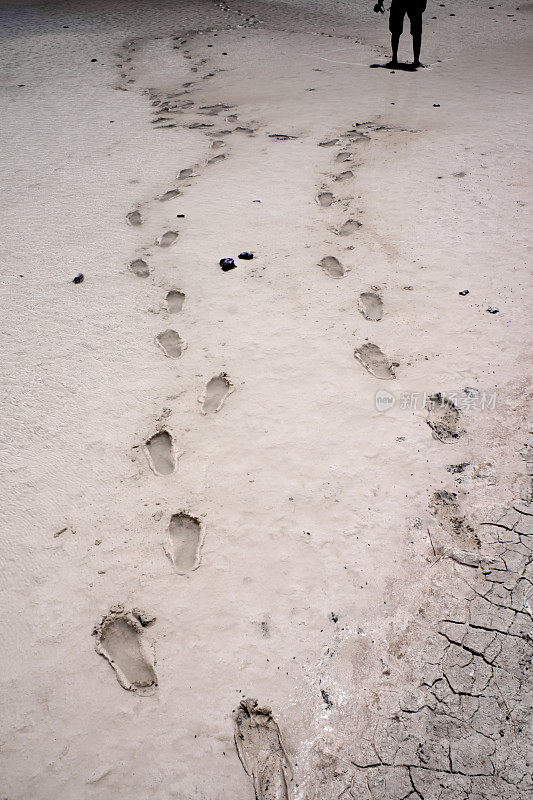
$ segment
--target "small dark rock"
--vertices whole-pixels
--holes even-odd
[[[499,313],[499,309],[491,306],[486,309],[489,313],[494,314],[495,314]]]
[[[254,254],[248,251],[242,251],[238,256],[238,258],[245,260],[250,260],[254,258]]]
[[[232,258],[222,258],[219,262],[220,265],[223,271],[229,271],[233,269],[237,266]]]
[[[97,62],[97,60],[98,59],[95,58],[91,59],[91,63]]]
[[[468,295],[470,290],[466,289],[464,290],[459,291],[459,295],[464,296]]]
[[[433,104],[433,107],[440,107],[440,104]]]
[[[72,283],[78,284],[84,281],[84,277],[83,273],[78,273],[73,279]]]
[[[185,214],[177,214],[176,217],[179,218],[184,218],[185,216]]]

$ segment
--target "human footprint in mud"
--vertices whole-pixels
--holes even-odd
[[[410,28],[413,39],[413,53],[414,57],[412,67],[414,69],[423,66],[420,62],[420,55],[422,35],[422,16],[426,8],[426,0],[392,0],[389,15],[389,29],[391,33],[392,60],[386,65],[389,67],[399,67],[398,57],[397,59],[399,42],[403,29],[404,18],[406,13],[410,21]],[[383,4],[384,0],[378,0],[373,9],[377,13],[384,13]]]

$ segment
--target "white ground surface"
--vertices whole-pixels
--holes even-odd
[[[355,726],[371,702],[392,627],[408,623],[410,609],[424,603],[427,586],[428,526],[445,547],[454,534],[426,510],[433,491],[454,486],[446,465],[469,462],[458,503],[474,524],[519,493],[524,467],[518,452],[526,429],[531,294],[526,269],[530,150],[527,59],[533,5],[454,3],[455,18],[430,3],[422,59],[431,68],[413,73],[367,68],[387,55],[388,28],[367,4],[302,2],[287,5],[244,2],[241,15],[210,3],[2,4],[2,278],[3,386],[1,575],[4,615],[1,792],[8,800],[89,798],[251,800],[253,791],[234,750],[231,714],[243,695],[273,707],[299,780],[298,798],[311,798],[319,767],[310,754],[337,735],[321,696],[322,687]],[[91,629],[117,601],[158,617],[144,635],[155,645],[159,688],[150,698],[123,691],[108,664],[95,653]],[[494,410],[474,404],[461,413],[462,437],[450,446],[431,438],[422,393],[462,393],[467,386],[497,397]],[[199,569],[179,576],[164,552],[170,516],[184,510],[200,518],[206,530]],[[180,455],[173,475],[154,475],[141,446],[164,423]],[[377,381],[353,358],[353,350],[369,340],[396,363],[396,381]],[[154,129],[150,97],[170,95],[192,82],[180,99],[195,103],[173,118],[174,128]],[[201,415],[198,399],[210,377],[226,371],[235,387],[218,414]],[[373,290],[384,300],[384,319],[370,323],[356,310],[359,293]],[[178,360],[166,358],[154,337],[172,327],[189,344]],[[351,270],[339,281],[326,276],[317,263],[332,254]],[[163,298],[174,287],[187,295],[180,315],[169,315]],[[250,249],[256,256],[224,274],[217,260]],[[384,414],[374,408],[377,389],[394,391],[397,405]],[[127,264],[142,256],[154,270],[146,280],[132,276]],[[179,230],[178,242],[164,250],[153,243],[166,230]],[[353,235],[341,238],[335,231],[349,217],[363,224]],[[323,187],[335,195],[334,205],[323,209],[314,200]],[[200,107],[220,103],[233,107],[214,116],[199,114]],[[409,684],[409,666],[396,676],[392,696]],[[140,227],[127,226],[126,214],[138,207],[144,220]],[[163,204],[156,198],[179,185],[183,194]],[[416,392],[416,408],[402,408],[401,394]],[[358,122],[369,138],[342,138]],[[177,50],[172,36],[195,30]],[[340,183],[334,178],[351,166],[354,178]],[[193,177],[177,182],[179,170],[191,167]],[[350,165],[335,160],[338,152],[352,153]],[[297,138],[283,141],[268,136],[283,133]],[[338,147],[317,146],[335,137]],[[189,129],[197,121],[214,128]],[[227,159],[208,164],[221,151]]]

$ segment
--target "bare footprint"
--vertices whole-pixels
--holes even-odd
[[[432,430],[434,438],[447,443],[458,439],[463,432],[458,427],[460,412],[455,403],[440,393],[436,393],[428,398],[426,405],[428,412],[428,417],[426,421]]]
[[[191,168],[185,168],[187,169],[183,169],[179,172],[178,179],[179,180],[184,180],[191,177],[193,174],[193,169]]]
[[[208,164],[212,164],[226,159],[227,155],[223,153],[210,158],[207,162]]]
[[[140,226],[142,223],[142,218],[140,213],[137,209],[136,211],[129,212],[126,216],[128,223],[133,226]]]
[[[161,201],[167,201],[174,198],[175,197],[179,196],[181,193],[179,189],[171,189],[164,193],[159,199]]]
[[[318,146],[325,147],[332,147],[336,144],[337,144],[339,140],[337,139],[333,139],[324,141],[318,143]]]
[[[352,170],[346,170],[339,174],[334,177],[334,181],[341,182],[350,179],[354,177],[354,174]]]
[[[279,134],[268,134],[268,138],[272,138],[281,141],[293,140],[297,139],[297,137],[292,135],[285,134],[281,134],[277,133]]]
[[[185,294],[178,290],[169,290],[165,298],[168,311],[171,313],[178,313],[182,310],[185,299]]]
[[[129,268],[132,273],[138,277],[144,278],[149,276],[151,269],[147,263],[142,259],[136,259],[130,262]]]
[[[256,699],[243,700],[234,715],[234,736],[237,753],[245,771],[253,782],[256,800],[290,800],[292,793],[291,789],[293,780],[292,769],[283,744],[278,726],[269,707],[258,708]]]
[[[170,358],[178,358],[187,347],[187,343],[181,338],[177,332],[171,329],[167,329],[156,336],[156,342],[161,348],[166,356]]]
[[[179,574],[185,574],[198,568],[201,562],[201,550],[205,536],[204,530],[200,520],[184,512],[179,512],[171,516],[168,530],[169,541],[164,550]]]
[[[331,277],[336,279],[344,277],[347,271],[338,259],[333,256],[326,256],[319,261],[319,266]]]
[[[340,163],[349,162],[352,158],[352,154],[346,151],[342,151],[337,154],[335,158],[335,162]]]
[[[337,232],[339,236],[347,236],[352,234],[361,227],[363,224],[354,219],[348,219],[338,230]]]
[[[378,321],[382,319],[383,315],[383,303],[379,295],[372,292],[365,292],[360,294],[358,305],[359,311],[367,320],[374,321]]]
[[[203,393],[199,398],[199,402],[202,404],[201,411],[203,414],[214,413],[218,412],[222,407],[227,396],[234,391],[234,386],[228,377],[226,373],[221,373],[209,380]]]
[[[380,379],[394,379],[396,376],[392,365],[378,346],[371,343],[366,343],[354,351],[354,356],[365,368],[369,373]]]
[[[174,231],[167,231],[160,237],[156,240],[156,244],[161,247],[168,247],[175,243],[178,237],[178,232]]]
[[[122,604],[111,608],[92,632],[96,636],[95,651],[105,658],[116,672],[117,680],[123,688],[144,696],[153,694],[158,684],[157,676],[154,669],[155,659],[152,645],[143,638],[143,628],[153,623],[156,619],[135,608],[130,612],[125,612]]]
[[[322,207],[327,207],[331,206],[335,199],[333,194],[330,192],[322,192],[318,194],[317,199],[318,204]]]
[[[161,430],[152,436],[145,442],[144,449],[151,469],[158,475],[167,475],[173,473],[176,467],[176,457],[174,449],[174,441],[172,435],[166,430]]]

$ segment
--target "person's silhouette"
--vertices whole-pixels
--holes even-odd
[[[413,39],[413,56],[414,54],[413,67],[416,68],[422,66],[420,62],[420,55],[422,35],[422,16],[426,6],[426,0],[392,0],[389,15],[389,29],[391,33],[391,37],[392,59],[387,66],[398,66],[398,50],[399,42],[403,29],[403,24],[406,13],[410,21],[410,28]],[[374,11],[384,13],[383,4],[384,0],[377,0]]]

